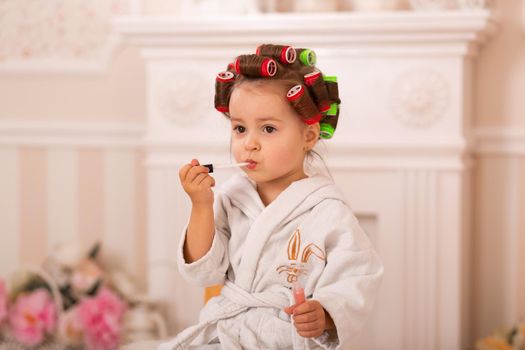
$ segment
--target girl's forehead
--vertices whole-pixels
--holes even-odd
[[[232,93],[238,92],[242,92],[253,95],[263,97],[273,98],[277,98],[281,100],[286,101],[286,91],[285,87],[275,82],[263,81],[252,81],[254,82],[247,81],[235,86]]]
[[[290,116],[295,117],[295,113],[292,107],[286,98],[286,90],[272,84],[243,83],[233,89],[230,101],[230,113],[233,118],[244,118],[252,116],[265,115],[267,116],[273,114],[283,120]],[[251,115],[243,115],[248,112]]]

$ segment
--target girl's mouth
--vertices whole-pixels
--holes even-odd
[[[247,162],[249,162],[249,164],[245,166],[250,170],[254,170],[256,168],[257,164],[256,162],[251,160],[247,160]]]

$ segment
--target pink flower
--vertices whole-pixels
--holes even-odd
[[[5,283],[4,281],[0,280],[0,326],[5,318],[6,318],[7,314],[7,299]]]
[[[56,312],[54,303],[47,290],[41,288],[29,293],[25,293],[18,296],[14,305],[9,311],[9,323],[14,337],[19,341],[24,344],[32,346],[41,343],[44,339],[45,335],[53,332],[56,322]]]
[[[82,300],[78,307],[77,314],[84,330],[85,340],[88,349],[97,350],[107,350],[116,349],[120,341],[122,317],[126,309],[126,304],[119,299],[116,295],[106,288],[100,290],[96,297]]]

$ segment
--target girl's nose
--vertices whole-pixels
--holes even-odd
[[[245,143],[245,147],[246,149],[251,151],[254,150],[258,150],[260,149],[260,145],[259,143],[254,137],[248,136],[246,139]]]

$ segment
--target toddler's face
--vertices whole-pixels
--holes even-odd
[[[230,104],[232,152],[237,162],[251,161],[250,165],[242,168],[257,184],[278,181],[293,181],[305,177],[303,163],[306,152],[305,147],[311,149],[317,140],[317,136],[312,142],[312,127],[308,127],[299,117],[286,99],[286,91],[273,83],[261,82],[243,82],[233,90],[230,100]]]

